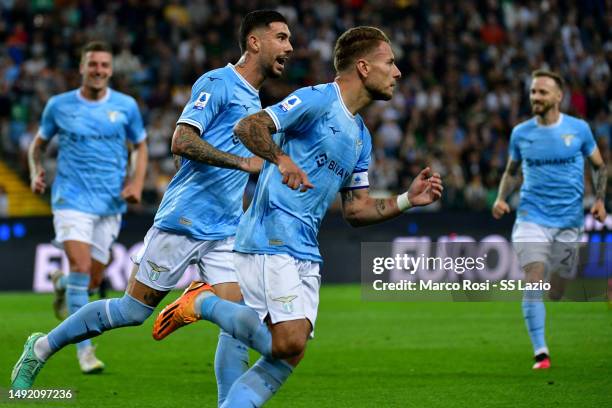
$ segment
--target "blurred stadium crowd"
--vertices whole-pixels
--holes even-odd
[[[78,70],[79,48],[92,38],[110,41],[115,51],[113,87],[137,98],[148,128],[150,157],[143,210],[154,210],[175,170],[169,149],[175,122],[189,95],[191,85],[203,72],[238,60],[237,32],[242,15],[256,8],[276,8],[289,19],[294,52],[284,78],[267,82],[261,93],[263,107],[275,102],[300,86],[334,80],[332,49],[338,34],[350,27],[363,24],[379,26],[392,38],[398,66],[404,75],[391,103],[375,103],[363,115],[372,133],[375,148],[370,175],[371,187],[382,194],[404,190],[413,176],[426,162],[443,175],[446,188],[443,201],[437,207],[482,210],[491,206],[506,162],[509,134],[514,125],[530,116],[528,93],[531,70],[544,67],[560,72],[567,82],[563,111],[588,120],[609,164],[611,133],[612,0],[555,1],[465,0],[460,2],[415,0],[273,1],[241,0],[104,1],[82,0],[0,0],[0,120],[2,156],[27,174],[26,149],[35,134],[42,109],[50,96],[81,85]],[[586,205],[592,198],[588,182]]]

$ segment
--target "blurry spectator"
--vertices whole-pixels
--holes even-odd
[[[465,189],[465,199],[467,206],[475,210],[485,210],[487,205],[487,192],[485,188],[482,183],[481,175],[475,173],[467,185]]]
[[[399,191],[423,164],[435,166],[443,175],[446,186],[442,204],[445,208],[483,209],[498,183],[508,156],[507,148],[510,128],[531,116],[528,100],[531,71],[540,67],[559,71],[569,84],[561,107],[589,121],[597,137],[603,154],[608,156],[611,143],[611,117],[612,10],[608,2],[588,2],[480,1],[476,0],[409,2],[355,0],[351,1],[287,2],[255,0],[235,2],[196,0],[94,2],[90,0],[56,2],[45,0],[32,2],[4,2],[0,33],[4,48],[0,49],[0,136],[2,156],[13,160],[18,167],[24,151],[19,147],[29,138],[50,95],[78,86],[78,67],[74,59],[79,47],[91,39],[106,39],[117,50],[113,88],[135,94],[147,123],[151,155],[148,203],[152,212],[174,172],[169,146],[173,125],[190,94],[192,83],[205,71],[236,61],[240,55],[236,40],[240,17],[250,9],[276,7],[290,22],[294,51],[284,79],[270,82],[259,92],[264,107],[280,100],[297,87],[334,80],[333,45],[339,32],[359,24],[380,25],[391,37],[397,65],[403,72],[391,103],[373,104],[363,115],[372,132],[375,151],[371,172],[371,185],[386,195]]]
[[[9,213],[8,210],[9,206],[8,197],[7,191],[3,185],[0,185],[0,217],[8,217]]]

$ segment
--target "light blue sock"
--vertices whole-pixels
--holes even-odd
[[[216,351],[214,365],[218,391],[218,405],[221,406],[225,400],[230,389],[235,381],[249,369],[249,361],[248,348],[241,342],[225,331],[221,330]]]
[[[266,324],[261,322],[258,315],[254,310],[247,306],[224,300],[214,295],[204,297],[201,306],[202,318],[210,321],[216,324],[222,329],[241,342],[257,351],[262,355],[271,357],[272,349],[272,336]]]
[[[81,308],[89,302],[88,285],[89,287],[90,277],[88,274],[70,271],[66,279],[66,299],[68,311],[70,315],[74,314]],[[91,340],[85,340],[77,344],[77,351],[91,345]]]
[[[548,353],[548,349],[545,340],[545,306],[543,302],[543,290],[526,290],[523,294],[522,309],[526,325],[534,350],[534,356],[543,352]]]
[[[99,300],[86,305],[70,316],[48,334],[47,337],[52,354],[69,344],[77,342],[97,336],[103,332],[114,328],[139,325],[147,319],[152,313],[154,308],[143,304],[126,294],[121,298]]]
[[[288,363],[282,360],[261,357],[256,364],[240,377],[231,388],[222,408],[247,407],[260,407],[272,397],[285,382],[291,374],[294,369]]]

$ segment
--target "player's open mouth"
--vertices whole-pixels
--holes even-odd
[[[288,59],[288,57],[278,57],[277,56],[276,61],[280,66],[284,68],[284,66],[286,62]]]

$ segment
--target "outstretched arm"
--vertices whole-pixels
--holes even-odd
[[[427,168],[422,170],[412,183],[408,191],[401,195],[383,199],[376,199],[369,196],[369,189],[364,189],[346,190],[341,193],[343,216],[354,227],[364,226],[378,223],[396,217],[414,206],[422,206],[427,205],[437,200],[441,197],[443,188],[440,175],[436,173],[432,174],[431,169]]]
[[[28,150],[28,160],[31,184],[30,183],[31,190],[35,193],[42,194],[46,191],[45,172],[42,163],[42,156],[48,144],[48,141],[44,139],[38,133],[31,143]]]
[[[516,177],[520,162],[509,159],[505,170],[501,179],[497,198],[492,208],[492,213],[495,219],[500,219],[505,214],[510,212],[510,208],[506,200],[507,196],[513,191],[516,183]]]
[[[173,154],[181,156],[191,160],[207,164],[218,167],[236,169],[257,174],[261,169],[262,161],[255,158],[250,158],[240,157],[217,149],[201,138],[198,129],[188,124],[179,123],[176,128],[172,138],[171,151]]]
[[[592,170],[592,176],[596,199],[590,211],[597,221],[603,222],[606,217],[605,201],[607,182],[607,168],[605,163],[597,146],[589,158]]]
[[[314,187],[310,182],[305,172],[296,165],[280,148],[272,139],[272,134],[276,132],[276,127],[271,117],[264,111],[260,111],[239,121],[235,127],[234,132],[246,147],[252,152],[258,156],[272,163],[276,164],[283,178],[282,182],[292,189],[300,188],[302,192]]]

